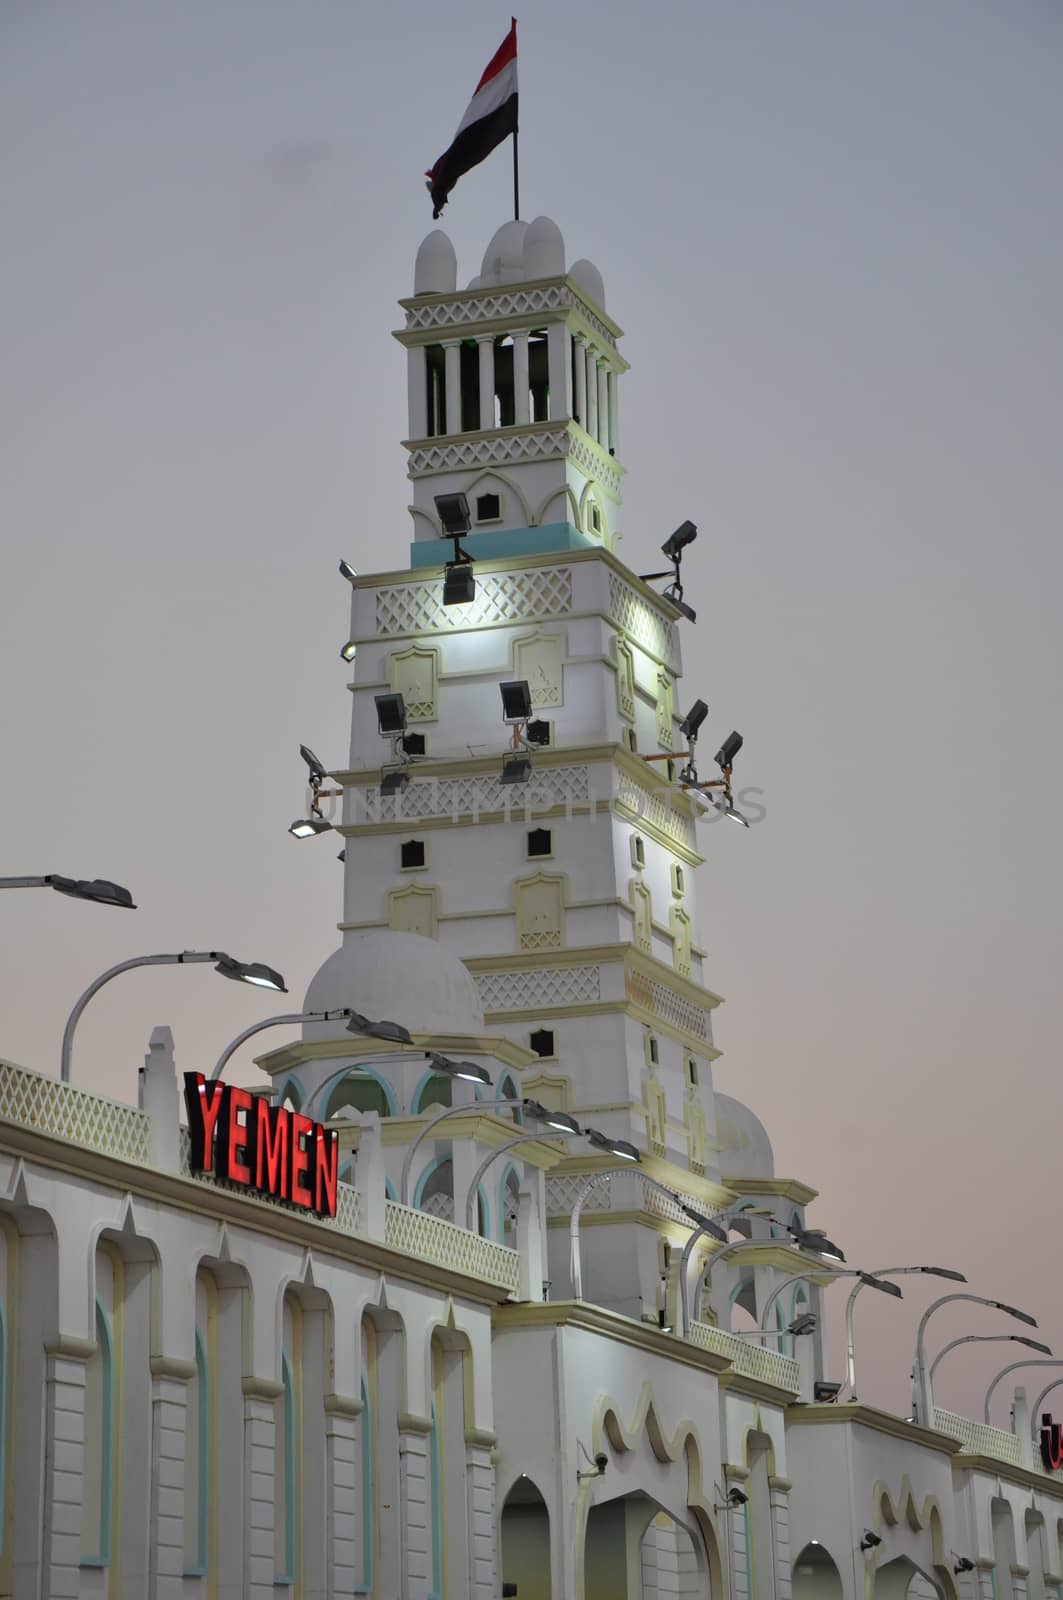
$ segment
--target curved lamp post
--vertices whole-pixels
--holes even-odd
[[[70,1082],[72,1045],[75,1029],[88,1002],[106,983],[123,972],[144,966],[212,963],[219,974],[234,980],[280,992],[287,992],[283,978],[279,972],[261,963],[242,963],[221,951],[206,952],[187,951],[179,953],[150,955],[132,958],[108,969],[94,980],[78,999],[67,1020],[63,1035],[61,1059],[61,1080]]]
[[[1050,1347],[1024,1336],[998,1334],[996,1335],[964,1335],[946,1343],[934,1358],[929,1367],[928,1377],[932,1385],[934,1375],[944,1356],[957,1347],[969,1342],[1015,1342],[1035,1350],[1047,1356],[1053,1355]]]
[[[468,1231],[476,1231],[476,1207],[479,1186],[485,1173],[494,1161],[513,1148],[526,1142],[541,1142],[546,1139],[580,1137],[583,1131],[575,1121],[564,1114],[546,1112],[545,1117],[548,1128],[552,1128],[554,1132],[538,1133],[523,1133],[508,1140],[488,1154],[476,1170],[470,1182],[466,1197],[465,1214],[465,1225]]]
[[[55,874],[41,876],[0,877],[0,889],[47,887],[74,898],[131,909],[136,909],[129,890],[108,880],[75,880]]]
[[[244,1030],[228,1044],[212,1070],[211,1081],[220,1077],[231,1055],[248,1039],[258,1032],[274,1026],[298,1024],[309,1021],[328,1021],[348,1018],[348,1031],[398,1042],[411,1042],[408,1032],[398,1024],[387,1022],[373,1023],[350,1008],[345,1007],[319,1012],[287,1013],[266,1019]],[[315,1098],[323,1084],[310,1097]]]
[[[830,1270],[829,1278],[854,1277],[859,1279],[862,1284],[872,1287],[898,1298],[903,1298],[901,1288],[887,1280],[858,1269],[843,1268]],[[770,1293],[763,1309],[760,1332],[765,1335],[775,1331],[768,1327],[769,1315],[778,1299],[787,1288],[799,1282],[808,1280],[809,1270],[784,1278]]]
[[[1000,1310],[1029,1326],[1037,1327],[1036,1319],[1019,1309],[1002,1302],[968,1293],[954,1293],[936,1299],[924,1312],[917,1329],[912,1375],[915,1420],[928,1427],[933,1427],[933,1399],[926,1364],[925,1338],[927,1325],[933,1313],[945,1304],[962,1301]]]
[[[428,1121],[411,1142],[404,1157],[400,1183],[400,1200],[403,1205],[409,1205],[409,1180],[414,1157],[418,1148],[431,1134],[436,1125],[448,1117],[456,1115],[476,1115],[483,1111],[506,1105],[516,1110],[522,1104],[512,1096],[499,1096],[489,1101],[478,1101],[458,1106],[443,1107]]]
[[[856,1377],[854,1341],[854,1310],[856,1298],[865,1284],[861,1280],[854,1285],[847,1300],[845,1316],[847,1352],[847,1379],[844,1388],[851,1390],[850,1399],[854,1401],[858,1398],[855,1391]],[[967,1280],[963,1274],[952,1269],[924,1266],[906,1266],[886,1269],[875,1269],[870,1276],[878,1278],[917,1274],[927,1274],[966,1284]]]
[[[1063,1359],[1044,1359],[1042,1360],[1028,1360],[1011,1363],[1000,1370],[995,1376],[987,1388],[984,1399],[984,1420],[987,1425],[991,1425],[990,1410],[991,1398],[999,1382],[1008,1374],[1020,1368],[1037,1366],[1042,1367],[1050,1366],[1055,1367],[1063,1367]]]
[[[686,1242],[680,1260],[679,1276],[682,1326],[684,1335],[690,1324],[689,1306],[690,1292],[688,1277],[689,1258],[699,1239],[706,1236],[715,1237],[724,1245],[723,1249],[715,1253],[706,1265],[706,1280],[715,1266],[726,1256],[746,1246],[777,1243],[774,1239],[758,1241],[745,1237],[737,1241],[727,1242],[727,1228],[741,1215],[750,1213],[750,1208],[744,1203],[737,1203],[711,1223],[706,1218]],[[837,1246],[818,1230],[811,1231],[794,1227],[771,1215],[766,1216],[760,1211],[751,1214],[788,1232],[799,1248],[807,1248],[830,1259],[845,1260]]]
[[[1063,1376],[1052,1381],[1040,1392],[1031,1410],[1031,1417],[1032,1437],[1036,1439],[1040,1426],[1037,1420],[1041,1407],[1051,1391],[1063,1384]]]
[[[580,1216],[586,1200],[594,1187],[629,1169],[624,1167],[613,1167],[589,1175],[575,1198],[570,1219],[570,1267],[574,1300],[582,1300],[582,1275],[580,1225]],[[718,1226],[687,1205],[675,1191],[643,1172],[641,1178],[644,1183],[677,1204],[699,1229],[718,1231]],[[626,1151],[632,1149],[624,1140],[612,1141],[614,1148],[631,1160]],[[595,1130],[586,1130],[590,1137]],[[635,1161],[639,1157],[635,1151]]]

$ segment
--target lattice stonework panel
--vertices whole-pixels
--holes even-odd
[[[730,1360],[736,1372],[795,1393],[799,1389],[800,1375],[798,1362],[793,1358],[785,1356],[749,1340],[743,1340],[729,1332],[699,1321],[692,1321],[688,1334],[690,1342]]]
[[[626,979],[626,994],[632,1002],[652,1012],[663,1021],[684,1030],[698,1038],[708,1040],[711,1036],[707,1011],[674,991],[664,984],[651,979],[638,972],[628,972]]]
[[[569,1216],[576,1200],[586,1183],[586,1174],[566,1177],[562,1176],[557,1177],[547,1176],[545,1181],[547,1214],[551,1216]],[[603,1212],[612,1209],[611,1191],[609,1184],[598,1184],[590,1190],[583,1203],[581,1215],[591,1212]]]
[[[520,785],[520,794],[515,796],[511,787],[503,787],[496,775],[413,781],[396,795],[382,796],[376,786],[364,790],[364,816],[356,812],[356,820],[371,822],[412,821],[432,817],[448,817],[454,820],[507,810],[522,815],[568,804],[586,804],[590,798],[589,769],[585,766],[544,768],[533,772],[527,784]]]
[[[412,478],[441,471],[488,466],[509,466],[550,459],[571,454],[569,433],[565,429],[531,433],[521,432],[419,447],[411,451],[408,458],[408,475]]]
[[[533,971],[481,972],[475,976],[485,1013],[500,1012],[589,1003],[599,1001],[601,992],[601,969],[597,965],[568,968],[546,968]]]
[[[509,575],[489,574],[477,578],[475,601],[459,607],[445,607],[442,602],[442,585],[438,580],[381,587],[376,590],[376,631],[378,635],[414,635],[434,631],[462,631],[494,623],[519,623],[533,618],[555,616],[572,611],[572,571],[567,567],[534,569]]]
[[[431,721],[437,718],[437,684],[439,664],[439,650],[412,647],[391,655],[388,664],[391,690],[402,695],[408,721]]]
[[[440,329],[476,322],[502,320],[543,311],[578,309],[583,319],[594,331],[604,346],[615,348],[615,336],[586,303],[564,285],[549,285],[537,288],[517,288],[465,298],[421,304],[414,303],[406,307],[406,328],[413,331]]]
[[[150,1122],[148,1116],[136,1108],[96,1095],[56,1079],[28,1071],[9,1063],[0,1062],[0,1119],[22,1124],[80,1146],[93,1149],[133,1163],[148,1165]]]
[[[694,853],[696,846],[695,826],[692,818],[674,809],[671,804],[666,791],[662,794],[642,785],[628,773],[621,773],[618,780],[617,800],[670,840]]]
[[[620,577],[611,572],[609,576],[610,602],[610,615],[629,636],[674,669],[677,665],[676,634],[674,624],[660,615]]]
[[[515,1251],[494,1241],[483,1238],[442,1218],[389,1201],[385,1205],[385,1241],[388,1247],[515,1292],[519,1278],[519,1259]]]

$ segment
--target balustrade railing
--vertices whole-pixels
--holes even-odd
[[[386,1202],[385,1243],[393,1249],[480,1279],[515,1293],[519,1279],[519,1259],[516,1251],[426,1212],[406,1207],[390,1200]]]
[[[1022,1465],[1021,1445],[1019,1438],[1011,1432],[971,1420],[935,1407],[934,1418],[936,1429],[959,1440],[965,1453],[982,1455],[1014,1465]]]
[[[0,1061],[0,1119],[20,1124],[75,1144],[142,1165],[149,1164],[150,1118],[138,1108],[92,1093],[72,1084]]]
[[[737,1373],[797,1394],[800,1384],[800,1371],[798,1361],[751,1340],[745,1340],[729,1332],[699,1321],[691,1321],[688,1336],[691,1343],[728,1359]]]

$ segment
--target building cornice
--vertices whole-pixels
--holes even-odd
[[[624,332],[606,312],[587,298],[580,285],[568,273],[539,279],[422,294],[401,299],[397,302],[406,315],[406,327],[393,331],[393,337],[406,347],[438,342],[449,334],[475,326],[478,333],[496,332],[502,335],[525,326],[533,328],[542,324],[544,313],[556,320],[579,321],[596,341],[605,340],[619,370],[627,370],[628,364],[616,351],[616,342]]]
[[[412,1034],[413,1044],[406,1046],[349,1034],[349,1043],[343,1038],[294,1041],[254,1058],[255,1064],[270,1075],[287,1072],[307,1062],[321,1060],[340,1060],[350,1056],[352,1070],[357,1070],[359,1057],[364,1057],[367,1064],[385,1052],[390,1056],[405,1055],[412,1059],[424,1058],[433,1050],[446,1054],[454,1052],[487,1055],[519,1070],[532,1066],[541,1059],[532,1050],[500,1035],[484,1035]]]
[[[841,1425],[857,1426],[954,1457],[959,1453],[959,1442],[949,1436],[861,1403],[807,1403],[793,1402],[786,1407],[786,1426],[818,1426]],[[996,1461],[993,1471],[1000,1471],[1005,1464]]]
[[[649,1324],[640,1323],[609,1310],[583,1301],[562,1301],[510,1303],[496,1306],[492,1313],[492,1325],[496,1332],[539,1327],[572,1328],[591,1333],[665,1359],[718,1375],[726,1373],[729,1365],[726,1358],[688,1343]]]
[[[738,1196],[745,1195],[772,1194],[787,1198],[800,1205],[808,1205],[818,1197],[818,1191],[793,1178],[744,1178],[727,1176],[726,1181]]]
[[[738,1372],[729,1367],[719,1380],[721,1390],[729,1391],[772,1404],[782,1409],[787,1408],[793,1399],[792,1390],[780,1387]]]

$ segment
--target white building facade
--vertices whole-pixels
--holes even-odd
[[[621,331],[606,312],[602,274],[587,260],[567,265],[560,230],[545,217],[500,228],[469,287],[458,290],[454,248],[438,229],[421,245],[399,340],[408,352],[411,566],[352,579],[352,734],[337,825],[346,853],[341,945],[308,987],[301,1038],[259,1057],[263,1100],[339,1137],[339,1184],[325,1216],[200,1170],[183,1119],[183,1080],[167,1028],[154,1033],[132,1105],[0,1061],[0,1596],[255,1600],[370,1595],[382,1600],[630,1600],[928,1596],[1044,1600],[1063,1584],[1063,1479],[1042,1466],[1020,1394],[1010,1432],[931,1410],[920,1425],[815,1389],[828,1375],[819,1322],[803,1334],[837,1268],[796,1242],[815,1190],[775,1174],[769,1138],[750,1110],[714,1089],[713,993],[693,886],[711,830],[668,757],[683,748],[682,613],[619,560]],[[435,497],[466,495],[475,595],[463,604],[443,604],[444,540]],[[527,683],[534,740],[504,724],[500,683]],[[406,736],[380,734],[377,697],[401,695]],[[343,1010],[401,1025],[392,1040],[323,1014]],[[731,1243],[696,1233],[698,1218],[716,1219]],[[502,781],[504,761],[527,761],[519,782]]]

